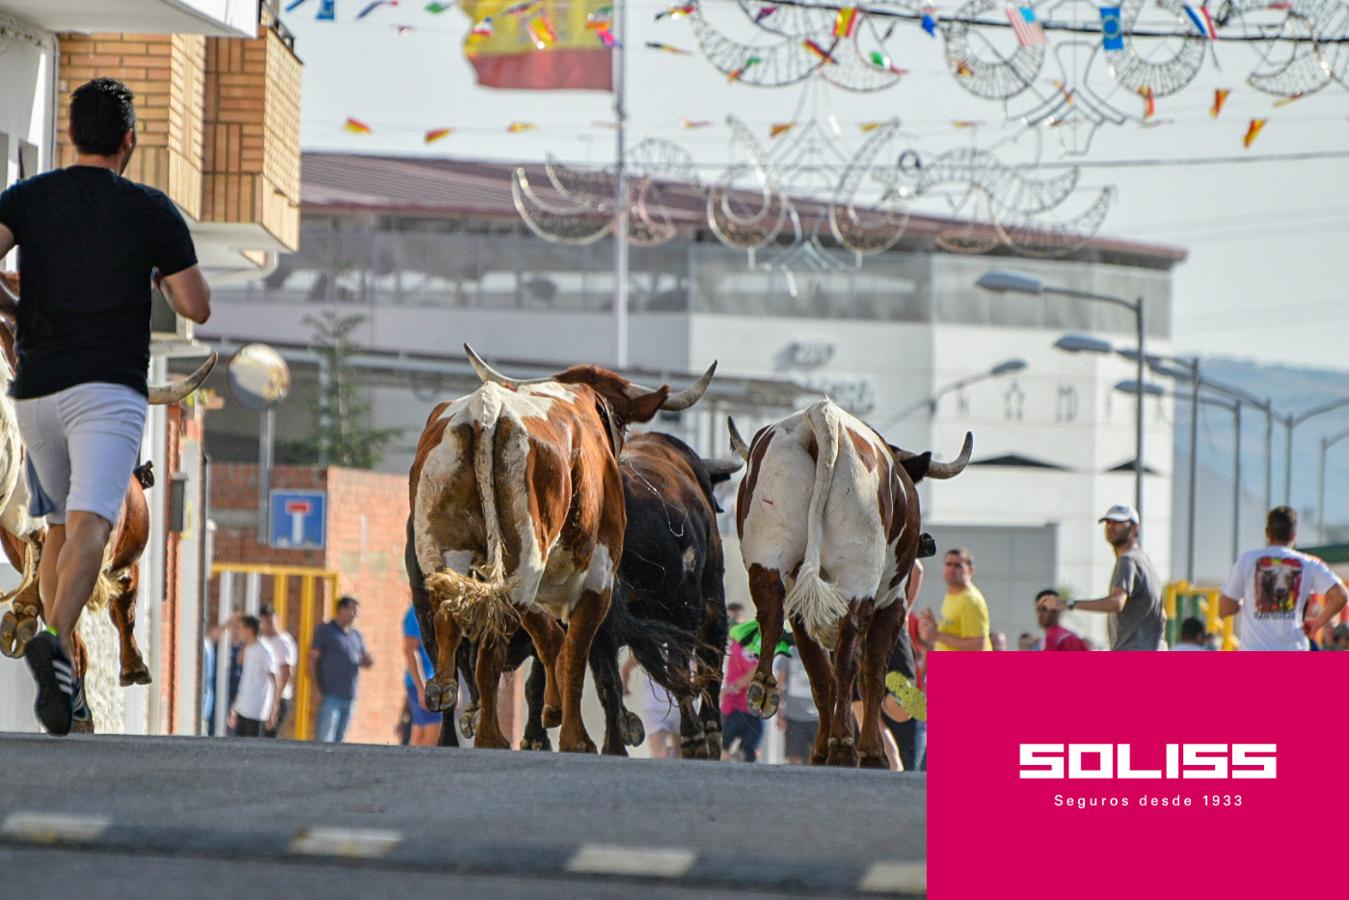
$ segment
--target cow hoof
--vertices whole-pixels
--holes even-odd
[[[709,742],[705,735],[700,735],[696,737],[686,738],[681,741],[681,750],[683,758],[696,759],[707,759],[712,758],[709,746]]]
[[[457,699],[458,689],[457,682],[452,680],[448,684],[440,685],[433,681],[426,682],[424,693],[424,704],[428,711],[435,712],[452,712]]]
[[[562,712],[560,708],[555,706],[545,705],[542,711],[542,722],[545,728],[554,728],[561,726],[562,716]]]
[[[520,751],[534,751],[551,752],[551,741],[545,733],[542,737],[536,738],[523,738],[520,745]]]
[[[859,757],[858,765],[862,768],[869,769],[889,770],[889,765],[888,761],[883,753],[877,754],[864,754]]]
[[[461,732],[469,739],[473,739],[476,733],[479,720],[480,709],[476,703],[469,706],[460,717],[459,723]]]
[[[598,751],[596,745],[588,737],[569,744],[563,744],[561,747],[561,752],[568,753],[583,753],[594,754]]]
[[[809,759],[809,765],[814,766],[822,766],[826,764],[829,755],[825,752],[813,751]]]
[[[11,608],[0,620],[0,651],[6,656],[13,658],[22,658],[27,644],[37,632],[37,621],[35,613],[20,616]]]
[[[629,755],[625,746],[620,742],[611,743],[607,742],[602,753],[604,755],[618,757],[626,757]]]
[[[642,721],[639,716],[624,708],[620,720],[620,724],[623,742],[627,746],[635,747],[640,745],[644,742],[646,735]]]
[[[95,734],[95,728],[92,718],[84,720],[72,720],[71,733],[86,734]]]
[[[121,673],[119,679],[120,685],[123,687],[139,684],[140,685],[149,685],[152,681],[148,668],[143,664],[129,668]]]
[[[747,701],[751,712],[762,719],[771,718],[778,710],[782,697],[781,691],[774,685],[770,685],[760,681],[754,681],[749,686],[747,692]]]
[[[484,735],[474,742],[475,748],[482,749],[488,749],[507,750],[511,749],[509,741],[504,736],[498,735],[490,737]]]

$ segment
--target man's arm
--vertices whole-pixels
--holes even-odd
[[[1040,601],[1041,606],[1049,609],[1061,611],[1071,609],[1087,611],[1111,613],[1118,613],[1123,610],[1128,596],[1126,591],[1122,586],[1113,588],[1109,594],[1104,597],[1086,600],[1071,601],[1073,606],[1067,605],[1071,602],[1055,596],[1047,596]]]
[[[1326,601],[1320,614],[1313,618],[1309,624],[1312,634],[1316,634],[1338,615],[1345,606],[1349,596],[1343,583],[1337,583],[1327,591],[1325,595]]]
[[[14,234],[8,227],[0,222],[0,258],[6,256],[17,244]]]
[[[1225,593],[1220,595],[1219,606],[1219,613],[1221,618],[1227,618],[1237,614],[1240,610],[1242,605],[1242,600],[1229,596]]]
[[[942,643],[957,650],[970,651],[983,651],[985,644],[985,637],[981,636],[964,637],[937,630],[934,636],[934,643]]]
[[[368,653],[364,644],[363,638],[361,638],[361,656],[359,664],[360,668],[367,668],[373,666],[373,659]]]
[[[211,290],[198,266],[194,265],[172,275],[164,276],[156,276],[156,285],[165,295],[173,309],[179,314],[200,325],[209,319]]]
[[[406,668],[413,680],[416,688],[417,701],[420,706],[424,703],[425,687],[425,680],[420,663],[418,649],[421,645],[421,638],[404,635],[404,654]]]

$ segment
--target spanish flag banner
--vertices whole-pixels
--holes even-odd
[[[587,24],[587,20],[609,15],[613,0],[545,0],[539,3],[522,4],[513,0],[462,0],[463,10],[475,22],[492,21],[491,33],[470,35],[464,43],[465,54],[474,68],[479,85],[490,87],[535,90],[612,90],[612,52]]]

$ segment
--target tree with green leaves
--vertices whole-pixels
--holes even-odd
[[[321,316],[306,316],[304,323],[313,329],[313,347],[319,357],[319,390],[312,408],[314,419],[310,437],[292,444],[287,454],[294,463],[339,466],[371,470],[377,466],[386,445],[401,433],[401,429],[385,429],[369,427],[371,405],[351,363],[351,356],[357,350],[350,336],[367,318],[361,315],[341,316],[332,311],[325,311]]]

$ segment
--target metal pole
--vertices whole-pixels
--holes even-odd
[[[1265,443],[1265,509],[1266,513],[1272,506],[1272,478],[1273,426],[1274,416],[1271,398],[1267,397],[1264,410],[1266,418]]]
[[[1143,298],[1139,297],[1135,304],[1138,344],[1137,379],[1138,387],[1136,414],[1135,505],[1140,521],[1139,531],[1141,544],[1144,529],[1144,455],[1145,377],[1144,373],[1146,356],[1145,337],[1145,318]]]
[[[220,575],[218,600],[217,621],[221,626],[221,632],[216,646],[215,694],[213,722],[213,735],[217,737],[225,737],[228,712],[230,703],[229,688],[230,657],[231,647],[228,624],[234,609],[234,590],[235,576],[233,572],[222,572]]]
[[[1321,542],[1325,543],[1325,514],[1326,496],[1325,485],[1326,473],[1327,439],[1323,436],[1320,441],[1320,450],[1318,472],[1318,499],[1317,503],[1318,517],[1318,532]]]
[[[1284,505],[1291,505],[1291,487],[1293,444],[1293,431],[1296,423],[1294,417],[1290,415],[1285,421],[1286,433],[1285,485],[1284,498]]]
[[[1187,564],[1186,581],[1194,584],[1195,574],[1197,475],[1197,445],[1200,410],[1200,363],[1197,357],[1191,361],[1192,385],[1191,398],[1190,449],[1188,464]]]
[[[1234,428],[1235,432],[1234,449],[1233,521],[1232,534],[1232,557],[1234,561],[1240,556],[1240,516],[1242,481],[1242,404],[1238,401],[1234,406]]]
[[[259,544],[268,544],[270,539],[270,496],[271,476],[274,459],[274,426],[275,416],[274,409],[269,408],[262,415],[262,423],[259,440],[259,463],[257,487],[257,532],[256,539]]]
[[[618,24],[618,41],[613,53],[614,106],[616,118],[616,213],[614,229],[614,286],[615,364],[621,370],[628,365],[628,275],[629,269],[627,236],[629,224],[628,212],[628,183],[624,160],[626,119],[625,96],[626,1],[617,4]]]

